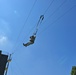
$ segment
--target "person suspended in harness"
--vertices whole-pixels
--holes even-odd
[[[34,35],[30,36],[30,38],[29,43],[28,41],[25,45],[24,43],[22,44],[26,47],[32,44],[34,44],[36,36],[37,35]]]
[[[28,41],[25,45],[24,43],[22,44],[26,47],[32,44],[34,44],[37,32],[38,32],[38,27],[40,23],[41,25],[42,20],[44,19],[44,15],[41,15],[37,24],[35,33],[31,36],[29,42]]]

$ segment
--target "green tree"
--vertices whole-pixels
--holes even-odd
[[[76,66],[73,66],[71,71],[71,75],[76,75]]]

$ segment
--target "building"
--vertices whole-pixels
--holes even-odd
[[[0,51],[0,75],[4,75],[5,70],[8,58],[8,55],[2,54],[2,51]]]

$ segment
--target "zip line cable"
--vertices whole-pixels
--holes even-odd
[[[65,2],[66,4],[67,0],[66,0],[64,1],[63,1],[61,5],[49,16],[43,23],[45,23],[51,16],[57,12],[59,8],[63,6]],[[49,7],[46,9],[47,11],[53,2],[54,0],[52,2],[52,3],[50,3]],[[31,29],[32,30],[33,30],[35,26]]]
[[[42,23],[44,23],[54,14],[58,11],[58,9],[68,0],[65,0],[54,12]],[[47,10],[48,10],[51,5],[53,3],[54,0],[52,2],[52,3],[50,3],[49,7],[45,10]],[[35,24],[28,34],[33,30],[36,25]],[[47,11],[46,11],[46,12],[47,12]]]
[[[44,16],[48,10],[51,6],[53,4],[54,0],[52,0],[52,1],[46,10],[45,9]]]
[[[51,16],[57,12],[59,8],[63,6],[65,2],[66,4],[67,0],[64,0],[60,6],[48,17],[43,23],[45,23]],[[46,13],[53,2],[54,0],[50,3],[50,4],[48,8],[45,10],[47,10]],[[35,27],[35,26],[34,25],[34,27]]]
[[[35,1],[28,15],[28,16],[25,21],[23,26],[22,27],[17,39],[16,44],[18,40],[20,36],[20,34],[21,34],[23,29],[24,29],[26,22],[27,22],[30,15],[37,1],[38,0],[35,0]],[[49,6],[44,13],[45,14],[48,10],[54,1],[55,0],[52,0],[52,1]],[[38,28],[39,20],[36,27],[36,32],[37,34]],[[11,55],[14,54],[15,50],[14,51]],[[40,23],[41,25],[42,20]],[[17,47],[16,45],[14,48],[14,50],[16,46]],[[11,58],[12,58],[12,57],[11,56]]]
[[[36,26],[36,31],[32,34],[35,35],[37,34],[39,24],[41,24],[43,19],[45,18],[43,17],[45,16],[41,15]],[[12,55],[14,53],[13,51]],[[24,40],[23,38],[23,40],[22,43]],[[18,47],[17,45],[16,48]],[[20,43],[21,43],[21,42],[20,41]]]
[[[32,7],[26,20],[23,26],[22,27],[17,39],[16,43],[15,44],[16,44],[18,40],[21,33],[22,33],[22,29],[23,30],[26,23],[32,11],[32,8],[33,10],[35,3],[36,5],[37,0],[35,0],[35,1]],[[52,0],[52,1],[48,7],[45,11],[44,14],[46,13],[52,4],[53,4],[54,0]],[[16,46],[14,45],[15,46],[14,48],[14,50]],[[14,53],[13,51],[12,55]]]
[[[39,35],[46,30],[55,23],[59,20],[71,10],[75,7],[76,7],[76,5],[75,5],[69,9],[63,14],[54,21],[43,30],[39,33]],[[62,5],[63,5],[64,4],[60,5],[59,9]],[[53,15],[56,11],[57,11],[58,10],[54,11]],[[51,16],[52,16],[52,15],[51,14]],[[28,15],[28,17],[29,17],[29,16]],[[50,17],[49,16],[49,18],[50,18]],[[27,19],[28,21],[28,18]],[[24,27],[24,26],[23,25],[23,27]]]
[[[42,23],[44,23],[54,14],[58,11],[58,9],[68,0],[65,0],[54,12],[46,19],[47,20]],[[55,0],[52,0],[52,1],[49,6],[45,11],[43,15],[47,12],[49,8],[54,1]],[[32,29],[33,30],[36,25],[30,30],[30,33]]]
[[[64,0],[60,6],[48,17],[43,23],[45,23],[50,17],[56,13],[59,9],[60,8],[68,1],[66,0]]]
[[[54,11],[51,15],[52,15],[63,5],[66,1],[66,0]],[[45,11],[44,14],[46,13],[54,1],[55,0],[52,0],[52,1],[49,6]],[[36,25],[31,29],[32,30]],[[31,32],[30,30],[29,34]],[[38,24],[37,25],[38,27]]]
[[[63,5],[66,1],[66,0],[54,11],[50,16],[51,16]],[[46,13],[53,2],[54,0],[52,2],[46,10],[47,10]],[[31,30],[35,27],[36,26],[34,26]],[[29,34],[31,32],[30,30]],[[50,18],[50,17],[49,16],[49,18]],[[17,47],[16,46],[16,48],[17,48]]]
[[[76,5],[75,5],[69,9],[57,19],[53,22],[52,21],[51,26],[55,23],[65,15],[71,10],[75,7],[76,7]],[[48,25],[45,29],[40,32],[39,35],[50,27],[50,25]]]
[[[33,6],[26,20],[26,22],[25,23],[27,22],[28,18],[34,6],[36,3],[37,0],[35,1]],[[47,9],[45,10],[44,15],[48,10],[54,1],[54,0],[52,0],[52,2],[50,4]],[[23,29],[25,24],[23,26],[21,30]],[[21,33],[19,35],[20,36]],[[17,38],[18,41],[18,38]],[[14,52],[12,54],[14,53]],[[29,32],[30,33],[30,32]],[[16,42],[17,43],[17,42]],[[15,48],[14,49],[15,49]],[[14,50],[15,51],[15,50]]]
[[[51,1],[53,2],[50,2],[50,4],[46,10],[45,9],[44,15],[46,13],[52,4],[53,4],[54,0]],[[38,27],[38,24],[37,25]]]
[[[45,9],[44,15],[46,13],[52,4],[53,4],[54,0],[51,1],[53,2],[50,2],[50,4],[46,10]],[[38,24],[37,23],[37,25],[38,25]]]
[[[28,18],[29,18],[32,11],[37,1],[38,0],[35,0],[35,1],[27,17],[24,24],[21,29],[19,34],[17,38],[17,41],[14,43],[16,44],[19,39],[20,35],[22,32],[28,20]],[[16,46],[14,45],[14,50]]]
[[[57,19],[49,25],[43,30],[38,34],[40,34],[44,31],[46,30],[55,23],[65,15],[71,10],[75,7],[76,7],[76,5],[75,5],[69,9]]]
[[[51,1],[53,2],[50,2],[50,4],[45,11],[43,15],[45,15],[48,10],[52,4],[53,4],[54,0]],[[32,30],[33,30],[36,25],[30,30],[29,34]],[[38,25],[40,23],[37,23],[37,27]],[[37,31],[37,28],[36,29]]]

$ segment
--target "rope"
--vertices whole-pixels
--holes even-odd
[[[44,15],[41,15],[36,27],[36,30],[34,34],[36,35],[37,33],[39,24],[41,24],[43,19],[44,19]]]

